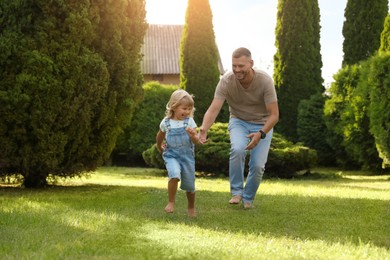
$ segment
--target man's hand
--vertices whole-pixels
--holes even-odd
[[[246,136],[250,139],[250,142],[248,144],[245,149],[247,150],[251,150],[252,149],[260,142],[261,138],[261,133],[259,132],[255,132],[257,133],[252,133]]]
[[[198,137],[199,138],[199,142],[202,144],[206,143],[208,141],[207,138],[207,131],[205,131],[201,126]]]

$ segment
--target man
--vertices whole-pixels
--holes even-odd
[[[252,208],[254,199],[262,179],[270,147],[274,125],[279,121],[279,112],[276,93],[273,81],[271,77],[261,70],[253,69],[253,62],[250,51],[245,48],[237,48],[232,55],[232,71],[225,74],[220,80],[216,88],[213,101],[204,116],[200,131],[199,138],[202,143],[206,142],[207,131],[215,121],[226,99],[229,106],[230,116],[228,128],[231,142],[229,165],[230,189],[232,196],[229,202],[231,204],[238,204],[242,201],[246,209]],[[249,172],[244,186],[244,178],[245,158],[248,151],[250,151]]]

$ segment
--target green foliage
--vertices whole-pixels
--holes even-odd
[[[325,97],[321,94],[314,94],[310,99],[301,101],[298,108],[298,123],[297,128],[299,139],[304,145],[316,150],[318,154],[319,164],[321,165],[330,166],[335,165],[335,160],[336,160],[333,149],[331,148],[326,140],[329,135],[331,134],[328,130],[325,124],[324,115],[324,111]]]
[[[277,51],[274,57],[274,79],[279,101],[280,121],[275,127],[277,131],[293,141],[298,141],[297,125],[298,105],[301,100],[309,99],[311,95],[325,91],[322,85],[323,81],[321,74],[322,60],[320,50],[320,19],[318,1],[308,0],[294,1],[296,0],[280,0],[278,4],[276,34],[276,43]]]
[[[144,92],[144,100],[136,109],[128,127],[124,131],[118,140],[116,147],[113,154],[114,159],[120,155],[125,155],[125,160],[131,163],[142,160],[142,153],[156,142],[156,135],[159,129],[159,125],[162,119],[164,118],[166,105],[173,91],[177,90],[179,86],[169,85],[162,85],[157,82],[149,82],[143,86]]]
[[[2,79],[0,83],[0,134],[0,163],[0,175],[4,176],[20,172],[24,177],[24,183],[26,187],[44,186],[48,176],[72,177],[94,169],[103,163],[109,157],[121,128],[125,125],[125,118],[129,117],[142,97],[140,65],[141,57],[139,53],[146,27],[144,20],[145,15],[144,1],[121,1],[96,3],[87,1],[66,1],[57,0],[49,1],[38,0],[34,1],[0,1],[0,74]]]
[[[375,54],[375,52],[379,49],[381,33],[383,31],[385,18],[388,14],[388,0],[378,0],[374,1],[358,0],[348,0],[345,10],[345,19],[342,31],[344,37],[343,48],[344,55],[343,58],[343,66],[348,65],[352,65],[364,60]]]
[[[317,156],[315,151],[299,144],[294,144],[275,132],[273,138],[266,168],[266,175],[284,178],[289,178],[295,175],[298,171],[307,170],[311,167],[316,164]],[[196,161],[196,170],[212,173],[228,175],[229,166],[230,141],[226,123],[216,123],[209,129],[208,136],[208,142],[203,145],[197,145],[195,149]],[[164,168],[162,157],[154,145],[143,153],[144,159],[149,166],[159,168]],[[250,159],[248,155],[247,160]]]
[[[360,167],[373,170],[380,170],[382,163],[376,147],[377,145],[373,135],[370,131],[371,119],[368,111],[373,102],[370,97],[371,80],[370,62],[366,61],[358,65],[346,66],[335,76],[336,82],[332,84],[330,90],[331,98],[326,101],[325,110],[326,122],[329,129],[332,134],[333,139],[328,139],[331,145],[338,155],[345,153],[347,155],[338,157],[339,161],[341,165],[349,165],[354,164]],[[381,76],[377,84],[385,77]]]
[[[361,71],[360,66],[357,65],[349,66],[348,65],[338,71],[338,73],[334,75],[334,80],[329,89],[330,98],[325,101],[324,111],[325,119],[325,123],[330,133],[326,138],[327,141],[334,150],[338,166],[352,168],[358,167],[358,163],[351,155],[347,153],[343,144],[344,140],[342,121],[342,115],[350,101],[353,90],[356,88]]]
[[[370,101],[367,112],[370,120],[369,125],[369,130],[375,139],[375,145],[380,157],[383,161],[382,166],[384,168],[390,168],[390,93],[390,52],[386,52],[375,56],[369,60],[369,67],[366,74],[367,77],[365,86],[362,83],[362,88],[364,88],[368,91],[369,101]]]
[[[219,80],[220,74],[218,67],[219,56],[215,40],[212,21],[212,15],[209,0],[189,0],[186,13],[185,25],[184,26],[180,49],[180,87],[186,90],[195,96],[195,104],[197,112],[194,116],[195,122],[202,122],[203,117],[214,96],[215,88]]]
[[[385,18],[384,28],[381,34],[381,40],[380,49],[378,49],[382,52],[386,51],[390,51],[390,15],[387,15],[386,20]]]
[[[367,169],[376,170],[381,168],[381,162],[375,147],[375,141],[372,135],[369,131],[369,118],[367,113],[367,109],[370,103],[368,93],[368,89],[365,85],[367,81],[367,63],[362,63],[361,68],[361,74],[359,78],[358,84],[352,91],[349,97],[349,101],[346,105],[344,110],[341,115],[341,125],[344,137],[343,144],[346,150],[353,158],[359,162],[363,169]]]
[[[153,145],[142,153],[142,156],[146,164],[154,168],[163,169],[165,169],[165,165],[161,154],[157,148],[156,144],[153,144]]]

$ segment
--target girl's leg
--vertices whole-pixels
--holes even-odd
[[[190,217],[194,217],[196,216],[195,203],[195,192],[186,192],[186,194],[188,202],[188,214]]]
[[[168,213],[173,213],[174,209],[176,192],[177,192],[178,183],[179,179],[175,178],[168,180],[168,203],[166,207],[165,206],[165,211]]]

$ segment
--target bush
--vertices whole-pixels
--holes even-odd
[[[323,166],[332,166],[336,165],[336,158],[334,150],[330,146],[324,137],[328,136],[332,133],[327,129],[324,118],[324,105],[326,97],[321,94],[315,94],[310,97],[310,99],[302,100],[299,104],[298,108],[297,129],[299,141],[309,148],[315,149],[318,155],[318,163]]]
[[[104,164],[110,155],[121,129],[125,127],[126,119],[132,115],[136,106],[142,99],[142,77],[140,66],[142,57],[140,53],[146,28],[144,1],[71,1],[55,0],[51,1],[0,1],[0,148],[0,177],[19,175],[23,176],[24,187],[44,187],[48,178],[69,178],[83,175]]]
[[[146,164],[150,166],[155,168],[164,169],[165,167],[164,160],[163,162],[162,156],[157,148],[156,144],[154,144],[148,149],[142,153],[143,158]]]
[[[163,85],[157,82],[149,82],[143,86],[144,92],[144,100],[135,111],[134,116],[129,121],[129,126],[124,131],[117,141],[116,147],[112,155],[114,164],[118,164],[122,163],[129,164],[133,164],[142,160],[142,153],[156,142],[156,135],[161,121],[165,115],[165,108],[173,91],[177,90],[179,86],[171,85]]]
[[[288,141],[279,134],[274,133],[273,139],[266,167],[266,175],[276,177],[285,178],[289,178],[295,175],[298,171],[307,170],[317,162],[317,156],[315,151],[299,144],[294,144]],[[197,145],[195,150],[196,160],[196,170],[211,173],[228,175],[229,169],[229,159],[230,145],[229,136],[227,128],[227,123],[216,123],[209,129],[208,136],[209,141],[203,145]],[[154,145],[143,153],[143,157],[147,165],[158,168],[164,168],[164,164],[162,158],[155,145]]]
[[[369,104],[367,113],[370,120],[369,125],[369,132],[373,135],[375,142],[375,146],[377,150],[378,154],[382,161],[381,168],[390,168],[390,119],[390,74],[390,52],[384,52],[369,59],[370,65],[367,72],[367,85],[362,85],[359,87],[365,87],[369,94],[370,104]],[[387,20],[390,26],[390,15]]]

